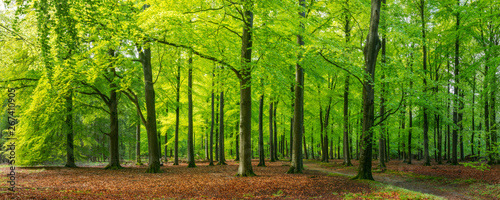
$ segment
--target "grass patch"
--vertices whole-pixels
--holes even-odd
[[[500,184],[496,184],[492,185],[484,183],[477,183],[470,185],[468,189],[468,193],[473,196],[477,196],[493,198],[500,199]]]
[[[396,197],[400,199],[436,199],[441,200],[442,198],[434,195],[421,193],[419,192],[409,190],[402,188],[377,182],[370,181],[360,180],[361,181],[369,184],[372,191],[369,193],[348,193],[344,195],[343,199],[356,199],[360,198],[365,199],[390,199]]]
[[[351,177],[343,174],[335,173],[328,173],[327,176],[336,177],[344,177],[349,178]]]
[[[430,176],[418,174],[411,172],[406,172],[394,170],[387,170],[385,173],[389,174],[400,175],[404,177],[411,178],[419,179],[424,180],[432,180],[439,181],[445,179],[444,177],[432,176]]]
[[[478,182],[476,179],[470,178],[466,179],[462,179],[458,178],[459,179],[455,179],[450,183],[455,184],[472,184]]]

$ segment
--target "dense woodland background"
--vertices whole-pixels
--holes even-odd
[[[108,168],[120,168],[123,162],[149,163],[148,172],[159,172],[160,162],[188,162],[191,167],[201,160],[222,164],[229,159],[240,160],[239,176],[254,175],[248,158],[260,158],[260,166],[269,161],[292,159],[290,173],[301,172],[301,159],[344,159],[344,165],[350,165],[350,159],[360,159],[359,178],[371,179],[372,157],[384,170],[384,162],[394,158],[410,164],[414,159],[425,159],[425,165],[464,161],[483,162],[491,165],[500,163],[498,135],[500,60],[500,2],[496,0],[459,1],[415,0],[346,0],[250,1],[207,0],[155,1],[35,0],[31,1],[4,1],[0,6],[0,82],[3,113],[0,126],[3,131],[1,144],[7,144],[8,114],[7,88],[16,88],[16,164],[25,166],[54,164],[71,167],[90,162],[109,162]]]

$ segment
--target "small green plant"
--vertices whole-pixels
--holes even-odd
[[[249,193],[245,194],[244,193],[243,197],[247,197],[252,198],[254,197],[253,194]]]
[[[280,190],[278,191],[274,194],[273,195],[274,197],[278,197],[282,196],[283,192],[284,191]]]
[[[478,161],[474,162],[469,162],[459,163],[465,166],[463,167],[469,167],[482,171],[490,170],[490,166],[487,164],[483,162],[479,162]]]

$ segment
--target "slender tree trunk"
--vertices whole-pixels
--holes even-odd
[[[238,128],[239,124],[237,123],[236,122],[235,131],[236,131],[235,134],[236,145],[235,146],[236,150],[235,148],[236,157],[234,161],[239,161],[240,159],[239,150],[238,152],[239,142],[239,135],[238,130],[239,132]]]
[[[271,99],[270,101],[272,102],[269,104],[269,146],[270,152],[269,154],[270,158],[270,162],[274,162],[276,161],[274,155],[274,150],[275,150],[274,146],[273,127],[273,106],[274,104]]]
[[[188,168],[196,167],[195,161],[194,158],[194,152],[193,123],[193,107],[192,92],[193,88],[192,83],[193,83],[192,76],[193,67],[192,60],[192,52],[189,53],[188,65],[189,69],[188,70],[188,149],[187,147],[188,155]]]
[[[164,141],[165,139],[164,154],[165,162],[169,161],[168,160],[168,154],[167,156],[168,149],[167,145],[168,139],[168,131],[166,131],[165,134]],[[166,109],[166,113],[167,113],[166,115],[168,116],[168,109]],[[166,166],[166,163],[165,164]]]
[[[140,133],[140,118],[138,115],[138,118],[136,122],[136,165],[142,165],[141,156],[141,150],[140,143],[141,145],[140,136],[141,138]]]
[[[311,134],[311,155],[312,159],[315,159],[314,153],[315,155],[314,150],[314,142],[313,138],[314,138]],[[311,133],[313,132],[312,130]]]
[[[472,100],[472,133],[470,142],[471,144],[471,153],[473,157],[475,157],[475,153],[474,148],[475,144],[474,140],[475,142],[475,100],[476,82],[476,74],[474,73],[473,83]]]
[[[460,97],[458,101],[459,101],[459,106],[458,121],[460,121],[459,126],[460,148],[460,160],[463,161],[464,161],[464,144],[463,140],[464,140],[463,134],[464,136],[463,125],[463,119],[464,101],[463,103],[464,95],[464,91],[462,90],[459,95]]]
[[[218,144],[219,144],[219,130],[218,126],[220,125],[219,120],[219,113],[215,113],[215,121],[216,119],[215,128],[215,160],[218,161],[219,161],[219,152],[220,148]],[[219,110],[220,98],[218,94],[216,98],[219,103],[216,104],[215,107],[216,105],[215,111],[217,112]]]
[[[413,158],[412,151],[412,138],[413,120],[413,114],[412,110],[413,108],[411,103],[410,101],[409,108],[409,124],[408,143],[408,164],[412,164],[412,156]],[[413,88],[413,83],[410,79],[410,90],[414,89]],[[410,63],[411,72],[413,73],[413,67],[412,69],[413,63]],[[411,53],[410,58],[411,56],[411,61],[409,62],[413,62],[413,53]]]
[[[455,102],[453,110],[453,119],[454,123],[457,127],[459,126],[461,122],[458,115],[458,107],[459,89],[458,87],[460,79],[459,78],[459,37],[458,34],[455,43],[455,68],[454,72],[455,82],[454,92],[455,98]],[[452,165],[458,165],[457,154],[457,147],[458,131],[456,127],[453,128],[452,150]],[[459,16],[457,12],[456,21],[456,30],[458,33],[460,21]],[[458,6],[460,6],[460,0],[457,0]]]
[[[265,166],[265,158],[264,152],[263,133],[263,103],[264,99],[263,95],[260,95],[259,100],[259,162],[258,166]]]
[[[277,155],[278,153],[278,141],[277,137],[278,133],[276,118],[277,120],[276,114],[278,101],[277,100],[274,104],[274,108],[273,113],[274,116],[273,121],[274,128],[273,130],[274,142],[273,146],[274,150],[274,160],[277,161],[279,160]]]
[[[177,165],[180,163],[178,162],[179,156],[179,147],[178,143],[179,139],[178,134],[179,134],[180,112],[180,80],[181,68],[180,63],[177,63],[176,83],[176,107],[175,111],[176,115],[175,127],[174,140],[174,160],[173,165]],[[179,58],[180,60],[180,55]]]
[[[219,98],[219,104],[220,102],[219,109],[219,116],[220,114],[219,121],[219,161],[217,165],[227,165],[225,162],[225,157],[224,138],[224,92],[221,90]]]
[[[402,112],[402,118],[401,127],[402,133],[401,137],[402,141],[402,145],[401,149],[402,151],[403,163],[409,162],[407,160],[408,156],[407,152],[406,154],[405,143],[403,139],[406,137],[404,136],[406,131],[405,132],[406,126],[405,128],[406,114],[406,100],[403,104],[403,108],[401,112]]]
[[[425,11],[425,0],[420,0],[420,13],[422,24],[423,47],[423,62],[422,60],[424,75],[423,82],[424,86],[423,91],[425,96],[427,92],[427,53],[426,42]],[[428,119],[428,114],[427,107],[423,106],[423,133],[424,141],[423,139],[424,145],[424,166],[430,166],[429,144],[428,133],[428,128],[429,124]]]
[[[305,159],[308,159],[308,155],[306,141],[305,134],[303,134],[303,146]]]
[[[343,165],[346,166],[352,166],[349,149],[349,132],[348,128],[349,118],[348,114],[349,108],[348,100],[349,90],[349,76],[346,76],[344,88],[344,107],[343,111],[344,117],[344,124],[343,145],[344,160]]]
[[[77,167],[75,163],[74,148],[74,140],[73,119],[73,91],[70,90],[68,95],[65,98],[66,102],[65,107],[66,105],[66,118],[65,122],[66,126],[66,162],[65,167]]]
[[[214,103],[215,97],[213,87],[214,89],[214,83],[215,73],[213,73],[212,76],[212,82],[211,101],[211,125],[210,134],[209,153],[209,166],[214,166],[213,159],[213,145],[214,127],[215,123],[214,125],[215,116],[214,118],[215,113],[214,108]]]

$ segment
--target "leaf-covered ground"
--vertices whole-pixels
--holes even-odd
[[[198,168],[187,168],[186,164],[182,163],[178,166],[167,165],[162,167],[163,173],[155,174],[145,174],[146,166],[127,165],[121,170],[104,170],[103,165],[95,166],[84,166],[77,168],[49,167],[16,168],[17,189],[15,193],[8,192],[6,187],[7,175],[1,175],[0,182],[0,199],[307,199],[311,198],[326,199],[371,199],[375,198],[390,199],[433,199],[435,196],[422,195],[415,192],[394,187],[389,184],[376,184],[364,181],[349,180],[348,176],[338,175],[343,173],[348,174],[355,170],[355,167],[341,167],[340,160],[334,160],[327,164],[320,164],[310,161],[306,162],[306,169],[303,174],[285,174],[289,167],[287,161],[266,162],[267,167],[256,167],[258,160],[253,160],[254,170],[258,176],[240,178],[235,176],[239,163],[230,161],[227,166],[208,166],[206,162],[197,163]],[[417,173],[419,171],[395,166],[390,162],[389,169],[396,168],[387,172],[389,175],[399,169],[408,174],[405,170]],[[0,166],[2,174],[7,174],[7,166]],[[459,170],[466,170],[461,173],[470,173],[463,165]],[[408,178],[416,179],[418,176]],[[314,169],[318,166],[322,169]]]
[[[346,177],[332,176],[316,171],[306,171],[302,174],[284,174],[288,169],[287,162],[266,163],[267,167],[254,167],[254,171],[259,176],[239,178],[234,176],[238,167],[236,162],[228,162],[228,166],[207,166],[207,163],[197,163],[198,168],[187,168],[186,164],[182,163],[178,166],[169,165],[162,167],[163,173],[155,174],[145,174],[146,166],[128,166],[121,170],[106,170],[100,167],[82,167],[78,168],[46,167],[24,168],[17,170],[17,190],[15,194],[6,192],[6,180],[2,178],[2,199],[8,198],[29,199],[27,198],[42,199],[150,199],[154,198],[161,199],[223,199],[284,198],[303,199],[307,198],[340,199],[346,193],[370,193],[370,187],[366,183],[350,181]],[[2,174],[6,173],[6,168],[2,168]],[[252,164],[258,165],[258,161]]]

